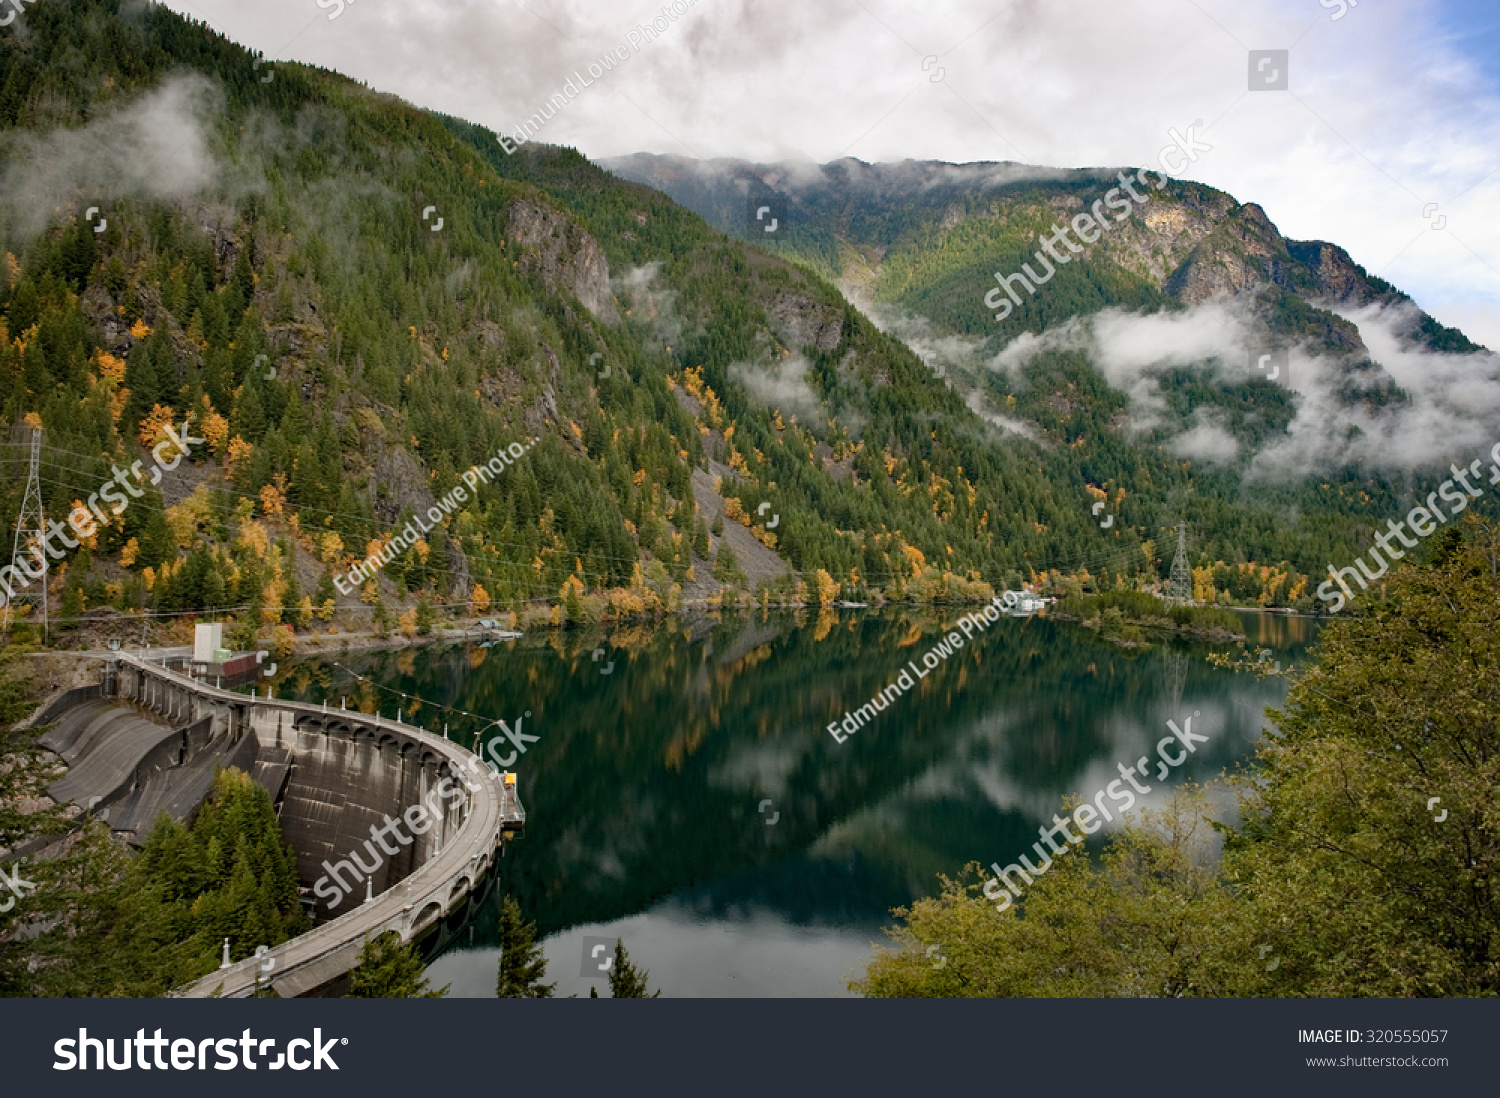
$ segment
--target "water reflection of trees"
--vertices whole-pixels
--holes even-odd
[[[1038,823],[1023,810],[999,810],[970,772],[993,771],[1020,790],[1055,788],[1101,761],[1114,765],[1117,714],[1148,714],[1156,727],[1170,715],[1171,698],[1224,689],[1225,673],[1208,668],[1197,651],[1164,658],[1161,650],[1123,650],[1079,629],[1041,619],[1006,619],[973,640],[841,745],[824,730],[894,680],[908,659],[916,663],[956,615],[899,610],[800,615],[706,618],[602,632],[548,633],[489,649],[463,646],[345,656],[339,661],[386,687],[480,715],[469,720],[429,705],[403,708],[413,722],[472,744],[490,722],[529,714],[524,731],[541,737],[515,766],[531,824],[502,867],[509,888],[545,932],[633,913],[675,891],[699,887],[698,901],[713,907],[751,900],[789,905],[794,918],[836,917],[827,905],[874,904],[876,911],[932,889],[934,872],[951,872],[970,858],[1027,847]],[[396,696],[316,665],[309,682],[299,674],[292,683],[313,700],[346,693],[391,715]],[[1218,767],[1237,757],[1228,737],[1202,760]],[[938,794],[911,795],[912,781],[944,773]],[[756,810],[762,796],[772,796],[779,819],[773,829]],[[1275,683],[1261,685],[1268,701],[1279,697]]]

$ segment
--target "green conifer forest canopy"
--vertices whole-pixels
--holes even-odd
[[[657,191],[610,174],[571,150],[532,143],[508,157],[487,129],[413,108],[331,72],[279,61],[269,82],[249,51],[169,11],[99,0],[54,1],[28,10],[28,35],[0,37],[0,139],[8,197],[0,216],[0,419],[46,427],[42,480],[49,514],[63,514],[190,413],[203,446],[53,573],[65,585],[64,620],[100,604],[171,611],[249,606],[251,623],[308,625],[325,606],[360,607],[331,581],[509,443],[537,445],[381,574],[380,592],[506,607],[571,591],[669,590],[696,582],[742,584],[751,564],[708,530],[714,483],[736,518],[820,593],[878,588],[897,597],[946,597],[971,580],[1011,586],[1042,570],[1164,577],[1176,521],[1192,523],[1194,560],[1211,599],[1311,606],[1308,576],[1359,551],[1415,487],[1407,478],[1351,467],[1321,477],[1248,483],[1238,469],[1184,459],[1121,426],[1127,398],[1078,352],[1056,349],[1030,362],[1024,386],[987,382],[1033,437],[995,428],[899,341],[880,332],[834,288],[844,244],[816,225],[776,254],[727,234]],[[1044,210],[1000,228],[970,220],[971,241],[931,246],[932,210],[913,198],[856,222],[895,241],[903,275],[883,275],[877,291],[963,332],[992,267],[1024,258],[1024,236]],[[1071,269],[1012,319],[1019,333],[1109,306],[1178,309],[1178,299],[1118,261]],[[1249,440],[1285,429],[1293,399],[1284,389],[1249,383],[1226,389],[1184,372],[1167,396],[1181,414],[1213,405]],[[1306,272],[1265,290],[1266,308],[1286,330],[1343,332],[1341,320],[1305,304]],[[0,497],[0,537],[9,545],[22,487],[21,449],[9,446]],[[1463,336],[1428,323],[1431,345],[1467,350]],[[1174,185],[1171,202],[1227,200]],[[1089,508],[1105,497],[1116,522],[1103,531]],[[774,532],[753,523],[762,502],[780,518]],[[1401,392],[1361,392],[1358,399],[1401,401]]]

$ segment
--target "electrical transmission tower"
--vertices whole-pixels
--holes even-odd
[[[1178,547],[1172,564],[1166,596],[1169,601],[1187,603],[1192,601],[1193,593],[1192,576],[1187,554],[1185,522],[1178,525]]]
[[[41,578],[35,590],[18,589],[12,594],[0,593],[4,600],[3,620],[0,624],[0,633],[8,636],[15,603],[28,601],[39,603],[42,637],[46,637],[48,629],[48,597],[45,571],[47,560],[44,550],[45,518],[39,479],[39,463],[42,434],[42,428],[31,428],[28,478],[16,526],[7,587],[13,589],[27,583],[28,578]],[[33,553],[40,563],[35,566],[42,570],[39,574],[25,562]]]

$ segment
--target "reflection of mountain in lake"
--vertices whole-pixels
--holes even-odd
[[[500,867],[506,883],[544,934],[637,913],[671,895],[706,917],[767,906],[794,923],[871,926],[885,919],[889,908],[935,890],[937,875],[1025,850],[1067,794],[1089,796],[1118,775],[1115,764],[1153,753],[1167,720],[1198,712],[1193,729],[1212,738],[1167,781],[1206,780],[1247,754],[1262,725],[1264,707],[1285,697],[1283,683],[1220,671],[1203,662],[1204,649],[1125,651],[1081,629],[1041,619],[1004,619],[973,639],[842,745],[824,730],[916,663],[959,612],[937,616],[902,609],[674,622],[610,635],[542,635],[487,650],[450,647],[345,656],[339,661],[395,690],[509,722],[529,709],[524,730],[540,737],[516,765],[530,824]],[[338,669],[312,662],[295,669],[281,691],[309,699],[375,699],[373,692]],[[404,718],[472,742],[484,725],[405,700]],[[378,704],[393,716],[396,696],[382,692]],[[606,646],[613,671],[591,655]]]

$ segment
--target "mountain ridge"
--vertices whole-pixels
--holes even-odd
[[[657,188],[732,236],[744,223],[741,204],[730,201],[739,184],[754,181],[785,194],[790,202],[789,251],[813,263],[830,253],[821,245],[826,233],[857,248],[891,252],[917,232],[954,229],[967,221],[1002,216],[994,201],[1051,182],[1068,184],[1056,206],[1077,211],[1090,205],[1075,190],[1117,180],[1128,168],[1060,169],[1008,161],[960,163],[912,160],[871,164],[848,157],[827,163],[763,163],[727,158],[701,162],[674,155],[635,154],[598,160],[599,164],[622,177]],[[1208,185],[1173,179],[1139,216],[1151,233],[1150,248],[1135,246],[1127,269],[1154,282],[1162,295],[1193,305],[1221,292],[1242,292],[1266,283],[1304,297],[1318,294],[1338,305],[1411,302],[1410,296],[1365,271],[1342,246],[1326,241],[1297,241],[1282,235],[1258,202],[1243,202]],[[1485,349],[1421,311],[1417,323],[1428,345],[1465,354]],[[867,191],[885,200],[905,200],[909,206],[886,217],[837,207],[829,192],[837,188],[850,192],[850,203]],[[900,231],[890,240],[858,239],[856,228],[895,221]],[[1171,261],[1164,269],[1152,252],[1164,245]],[[972,334],[984,324],[949,325],[950,329]],[[842,265],[834,261],[830,269],[836,278]],[[973,319],[982,319],[983,309],[976,305]],[[973,207],[990,193],[988,206]]]

